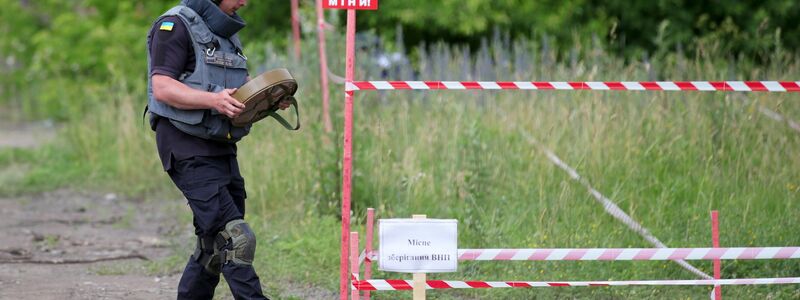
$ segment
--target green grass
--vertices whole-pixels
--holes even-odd
[[[675,92],[470,92],[466,91],[402,92],[357,92],[355,102],[353,194],[354,228],[362,232],[367,207],[376,207],[379,218],[407,217],[413,214],[459,219],[459,248],[519,248],[652,247],[606,213],[585,189],[547,159],[524,135],[534,136],[667,245],[675,247],[710,247],[710,210],[720,210],[722,246],[800,246],[800,196],[800,133],[759,113],[756,103],[796,119],[800,117],[800,105],[796,94],[762,93],[745,94],[755,102],[744,102],[725,93]],[[298,132],[286,131],[271,120],[260,121],[240,145],[239,160],[248,188],[247,219],[257,233],[259,243],[256,267],[270,295],[284,292],[276,282],[302,282],[334,291],[338,290],[341,139],[341,86],[332,86],[332,115],[338,133],[327,134],[322,131],[316,60],[312,56],[298,64],[271,56],[270,65],[288,65],[301,83],[300,99],[304,128]],[[108,93],[87,95],[108,100],[84,119],[70,123],[58,145],[27,153],[0,152],[0,164],[25,163],[33,168],[19,182],[23,189],[72,185],[149,195],[174,194],[174,188],[161,170],[152,133],[140,120],[145,83],[121,77],[110,80]],[[671,262],[461,262],[457,273],[431,274],[428,278],[460,280],[602,280],[691,279],[693,275]],[[709,287],[613,287],[503,290],[458,290],[429,292],[429,299],[629,298],[707,298]],[[603,57],[592,64],[582,60],[574,67],[562,63],[515,73],[514,77],[547,80],[643,80],[649,75],[642,64]],[[699,59],[680,62],[666,58],[658,67],[660,75],[671,80],[725,80],[730,70],[722,63]],[[723,278],[800,276],[798,261],[723,261]],[[800,299],[797,285],[724,287],[725,297]],[[783,65],[752,66],[745,71],[732,70],[737,79],[797,80],[800,71],[794,59]],[[459,53],[441,66],[451,78],[427,77],[421,79],[459,79]],[[373,292],[375,299],[410,299],[410,292]],[[406,274],[375,273],[374,278],[410,278]],[[174,258],[164,272],[171,272],[185,260]],[[510,78],[502,66],[494,66],[498,79]],[[711,262],[691,262],[709,274]]]

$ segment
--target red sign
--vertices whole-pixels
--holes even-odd
[[[367,10],[378,10],[378,0],[323,0],[323,8],[334,9],[344,9]]]

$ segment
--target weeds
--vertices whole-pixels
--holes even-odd
[[[380,218],[405,217],[421,213],[433,218],[459,218],[459,248],[508,247],[578,248],[583,247],[646,247],[650,246],[604,212],[581,185],[572,181],[515,131],[518,127],[532,134],[666,244],[675,247],[705,247],[710,245],[708,213],[712,208],[721,211],[722,246],[791,246],[800,244],[798,194],[800,183],[800,135],[784,124],[763,116],[757,108],[763,106],[795,119],[800,115],[795,94],[751,93],[749,104],[722,93],[658,92],[545,92],[398,91],[356,93],[355,106],[353,194],[354,229],[361,229],[366,207],[376,207]],[[283,279],[336,289],[339,259],[341,134],[326,135],[321,128],[316,57],[308,55],[300,62],[292,62],[265,45],[253,44],[251,48],[263,48],[265,61],[253,69],[288,66],[301,84],[298,97],[306,126],[300,132],[289,132],[268,120],[260,122],[239,146],[239,159],[248,189],[247,217],[259,237],[257,268],[265,281]],[[592,47],[568,49],[562,53],[548,44],[547,39],[509,41],[499,34],[473,54],[466,48],[437,44],[416,48],[404,63],[382,71],[371,64],[370,54],[387,50],[359,52],[357,79],[439,80],[691,80],[754,79],[793,80],[800,76],[799,65],[785,53],[774,54],[786,64],[764,66],[720,59],[704,51],[689,59],[669,51],[627,61],[607,56],[597,42],[581,43]],[[59,146],[31,154],[0,153],[0,164],[19,160],[37,163],[22,181],[22,186],[48,187],[72,183],[110,188],[136,194],[173,190],[158,161],[152,132],[139,118],[145,98],[143,81],[119,74],[112,77],[107,93],[99,93],[94,101],[111,99],[81,120],[70,124]],[[693,276],[669,262],[462,262],[458,273],[429,275],[433,279],[522,280],[689,279]],[[437,299],[620,298],[705,297],[709,288],[627,288],[432,292]],[[795,261],[723,262],[723,278],[798,276],[800,269]],[[726,294],[736,298],[796,297],[796,286],[747,287],[726,287]],[[331,37],[329,57],[342,57],[341,37]],[[332,97],[333,124],[342,124],[341,103]],[[376,299],[410,298],[407,293],[372,293]],[[406,278],[398,274],[376,273],[375,278]],[[332,61],[331,70],[343,70],[343,61]],[[703,271],[710,272],[711,262],[698,264]],[[341,86],[332,86],[331,95],[341,95]],[[307,54],[317,46],[307,41]]]

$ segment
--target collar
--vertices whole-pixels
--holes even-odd
[[[229,38],[246,26],[245,22],[238,14],[228,15],[218,8],[220,7],[208,0],[182,0],[182,4],[192,9],[200,15],[211,31],[225,38]]]

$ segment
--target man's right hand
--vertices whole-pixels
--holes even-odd
[[[235,93],[237,89],[225,89],[217,93],[216,93],[212,99],[212,108],[225,115],[230,118],[234,118],[240,114],[246,106],[231,96],[231,95]]]

